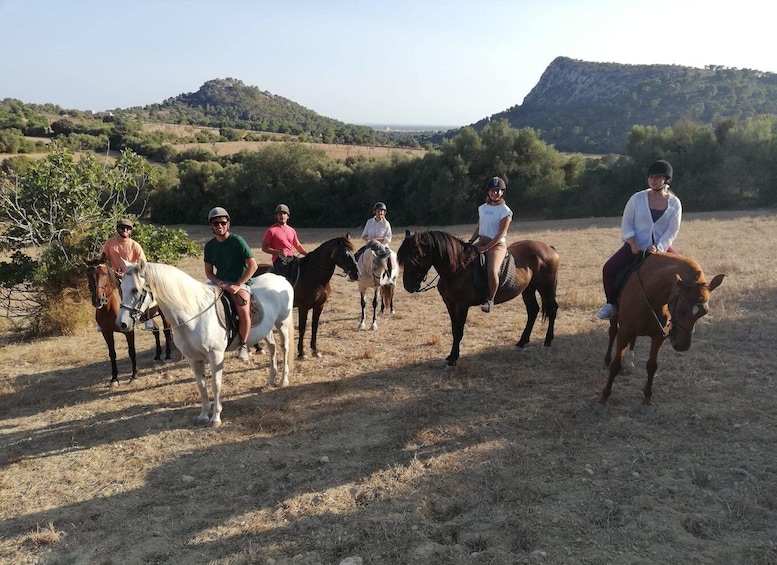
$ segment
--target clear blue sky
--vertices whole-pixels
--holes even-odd
[[[208,79],[231,77],[294,101],[322,115],[349,123],[463,126],[521,103],[555,57],[564,56],[588,61],[639,64],[661,63],[701,67],[710,64],[777,72],[773,20],[763,15],[763,1],[679,0],[439,0],[319,0],[131,0],[126,2],[74,0],[0,0],[0,99],[10,97],[29,103],[51,103],[78,110],[103,110],[146,105],[198,89]]]

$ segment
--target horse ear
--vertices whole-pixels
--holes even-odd
[[[405,238],[410,238],[411,236],[411,232],[407,229],[406,228],[405,234]]]
[[[711,292],[721,284],[725,276],[725,274],[718,274],[712,279],[708,286],[708,290]]]
[[[347,232],[345,235],[345,239],[348,240],[352,239],[351,238],[351,236],[350,232]]]

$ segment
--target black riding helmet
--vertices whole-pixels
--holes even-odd
[[[648,176],[653,175],[661,175],[665,176],[669,181],[673,175],[673,169],[671,164],[665,160],[658,160],[651,164],[647,173]]]
[[[505,181],[501,178],[496,176],[488,180],[487,186],[487,190],[496,189],[501,189],[506,190],[506,186]]]

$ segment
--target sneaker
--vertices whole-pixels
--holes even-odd
[[[611,318],[613,313],[613,308],[611,304],[605,303],[601,308],[596,315],[598,319],[607,320]]]
[[[244,363],[248,363],[250,359],[247,345],[245,344],[241,344],[238,350],[238,359]]]
[[[490,299],[481,305],[481,310],[486,313],[490,313],[492,309],[494,304],[493,300],[490,300]]]
[[[154,330],[155,328],[155,326],[152,320],[151,321],[150,319],[145,321],[145,329],[148,330]]]

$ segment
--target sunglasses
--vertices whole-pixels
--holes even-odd
[[[491,188],[490,190],[493,192],[505,192],[505,189],[501,188]]]
[[[210,223],[212,224],[210,225],[217,226],[227,226],[229,222],[227,221],[215,221]]]
[[[128,226],[119,226],[118,229],[120,231],[127,230],[132,231],[133,228]]]

